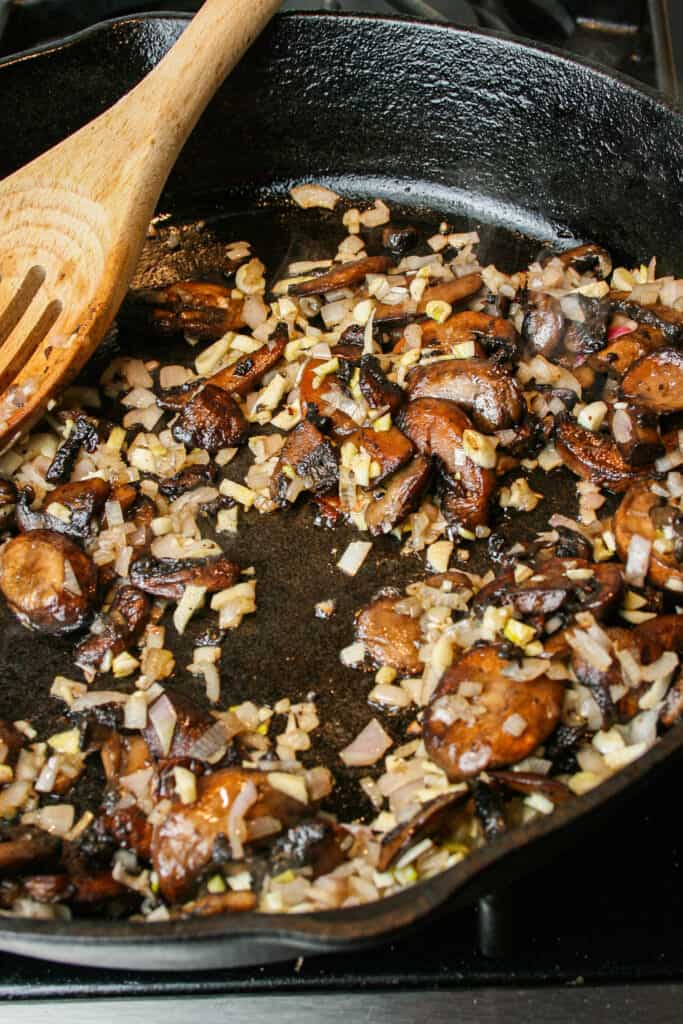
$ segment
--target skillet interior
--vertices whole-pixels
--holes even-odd
[[[326,181],[347,195],[384,197],[419,218],[428,209],[460,226],[482,225],[482,257],[509,269],[523,267],[544,243],[595,238],[620,255],[642,258],[657,252],[666,267],[679,265],[683,214],[676,198],[683,179],[682,119],[632,85],[494,37],[380,19],[296,16],[279,19],[214,101],[178,163],[160,207],[180,221],[207,217],[211,236],[249,239],[274,272],[278,257],[289,260],[317,256],[340,238],[339,218],[294,211],[283,201],[289,184],[302,179]],[[225,651],[224,692],[229,704],[248,697],[263,702],[316,690],[323,724],[315,753],[334,768],[340,782],[332,809],[348,818],[366,811],[351,777],[344,778],[335,754],[367,720],[367,679],[340,666],[336,652],[350,640],[353,611],[381,585],[402,583],[421,573],[421,562],[397,558],[393,541],[376,542],[372,558],[349,588],[342,583],[329,549],[343,550],[353,531],[328,532],[314,527],[308,508],[290,515],[248,519],[232,548],[243,565],[256,565],[260,613],[243,624]],[[396,927],[412,923],[457,890],[457,900],[471,899],[548,854],[541,843],[641,778],[683,744],[680,726],[640,762],[589,795],[520,833],[506,836],[446,874],[381,904],[329,914],[285,918],[261,915],[229,919],[230,935],[220,920],[199,920],[149,927],[85,920],[68,926],[29,921],[2,921],[0,947],[85,964],[171,968],[256,962],[304,948],[331,949],[366,943]],[[145,73],[183,28],[182,18],[143,18],[119,22],[43,54],[10,62],[0,69],[0,127],[13,144],[0,158],[2,176],[101,111]],[[25,631],[2,609],[0,620],[0,715],[30,717],[46,729],[56,716],[52,701],[36,700],[35,681],[45,693],[54,674],[69,670],[69,648]],[[549,492],[543,476],[547,497],[534,516],[523,515],[515,526],[526,533],[539,529],[553,510],[573,508],[575,483],[567,476]],[[204,260],[203,241],[187,254],[150,252],[140,279],[180,276],[179,259]],[[339,610],[329,623],[314,619],[313,604],[335,596]],[[123,344],[138,353],[142,339],[129,334]]]

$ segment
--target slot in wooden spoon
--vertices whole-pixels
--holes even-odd
[[[133,274],[156,203],[177,156],[209,100],[280,5],[280,0],[207,0],[176,44],[144,80],[111,108],[70,137],[0,183],[0,450],[36,421],[52,397],[76,375],[102,339],[117,312]]]

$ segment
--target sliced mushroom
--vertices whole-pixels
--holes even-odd
[[[489,645],[471,649],[446,671],[424,716],[423,733],[428,755],[455,781],[474,776],[483,770],[511,765],[525,758],[552,733],[560,718],[565,688],[561,683],[544,675],[529,681],[514,681],[504,673],[510,664],[504,657],[499,647]],[[474,683],[481,687],[479,694],[468,698]]]
[[[389,870],[401,856],[417,843],[447,829],[452,824],[455,813],[460,810],[460,806],[468,795],[467,790],[448,793],[438,796],[422,805],[419,811],[408,821],[395,827],[382,838],[378,863],[378,870],[383,872]]]
[[[383,595],[376,598],[358,613],[355,626],[356,638],[364,643],[374,663],[379,666],[387,665],[406,675],[420,675],[424,667],[418,656],[418,651],[422,638],[419,619],[396,611],[396,606],[404,599],[398,596]]]
[[[590,366],[598,372],[608,373],[612,376],[621,377],[633,363],[643,356],[665,346],[667,342],[664,333],[656,328],[641,324],[629,333],[620,335],[610,342],[598,352],[592,354],[589,360]]]
[[[0,877],[18,874],[29,868],[37,868],[51,863],[56,859],[61,845],[59,839],[42,830],[28,826],[15,826],[9,830],[6,837],[0,843]]]
[[[389,430],[378,432],[371,428],[363,428],[350,436],[349,441],[367,453],[378,472],[372,476],[368,487],[373,488],[379,486],[389,477],[408,462],[415,453],[415,447],[402,431],[393,425]]]
[[[170,500],[174,500],[199,487],[211,485],[216,481],[218,473],[216,466],[212,463],[205,464],[193,464],[183,469],[174,476],[165,478],[159,481],[159,490],[162,495]]]
[[[270,481],[270,492],[272,499],[282,506],[292,503],[302,490],[323,493],[336,487],[338,479],[338,466],[336,453],[331,443],[311,421],[305,419],[291,431],[280,453]]]
[[[93,531],[95,517],[100,514],[110,494],[110,485],[101,477],[94,477],[84,480],[60,485],[46,495],[43,509],[35,512],[31,507],[33,496],[33,489],[27,486],[19,494],[17,500],[16,518],[19,529],[23,532],[38,530],[48,530],[74,538],[83,540],[89,537]]]
[[[587,243],[564,251],[555,255],[566,269],[571,268],[581,275],[592,274],[600,280],[605,280],[610,274],[612,270],[612,260],[610,254],[603,248],[593,243]]]
[[[683,588],[683,567],[674,542],[671,542],[671,551],[659,550],[654,546],[654,541],[658,539],[664,540],[658,529],[655,518],[660,508],[663,512],[667,507],[663,500],[651,492],[649,481],[643,481],[632,486],[623,497],[614,517],[614,531],[619,557],[626,563],[632,539],[638,537],[651,544],[647,574],[647,579],[656,586],[677,592]],[[677,516],[679,511],[672,508],[672,513]]]
[[[338,404],[350,400],[336,373],[332,373],[319,380],[315,371],[327,361],[320,359],[308,359],[300,378],[299,387],[301,407],[304,414],[310,420],[314,420],[319,427],[326,429],[326,421],[329,420],[336,437],[346,437],[358,428],[358,424],[348,415],[337,407]]]
[[[305,281],[291,284],[288,290],[291,295],[301,296],[319,294],[353,286],[362,282],[367,275],[385,273],[391,262],[388,256],[374,256],[339,264],[324,273]]]
[[[157,403],[159,407],[165,410],[176,412],[180,412],[188,405],[191,400],[199,394],[205,382],[203,378],[199,378],[178,386],[162,389],[157,396]]]
[[[213,454],[223,448],[239,445],[245,442],[249,428],[243,413],[233,398],[222,389],[209,383],[184,406],[172,428],[172,433],[175,440],[192,448],[197,447]]]
[[[411,512],[416,508],[421,496],[427,485],[430,475],[430,465],[428,460],[419,454],[405,467],[394,474],[388,482],[385,493],[371,502],[365,510],[366,524],[371,535],[376,536],[389,532]]]
[[[154,596],[180,600],[187,585],[192,585],[206,588],[209,593],[214,593],[232,586],[238,579],[241,571],[239,566],[224,555],[219,555],[201,559],[187,559],[155,558],[151,556],[144,556],[133,563],[130,568],[130,581],[138,589]]]
[[[257,904],[256,895],[250,891],[236,891],[228,890],[221,893],[209,893],[197,899],[187,902],[170,914],[172,919],[184,918],[190,916],[197,916],[204,917],[230,913],[244,913],[255,909]]]
[[[624,398],[654,413],[661,414],[683,411],[683,353],[674,348],[663,348],[643,356],[630,366],[621,380],[620,391]]]
[[[417,367],[408,374],[407,385],[411,400],[423,397],[448,400],[454,402],[467,412],[477,429],[487,433],[512,427],[520,421],[526,408],[522,393],[513,377],[502,368],[484,359],[451,359]]]
[[[603,619],[617,604],[623,591],[623,577],[621,567],[613,563],[594,564],[578,559],[563,559],[551,557],[540,564],[536,572],[525,580],[516,582],[514,570],[507,571],[482,588],[477,594],[472,607],[478,613],[482,613],[486,607],[511,604],[515,612],[521,616],[544,619],[562,610],[570,614],[575,611],[591,611],[596,618]],[[584,574],[585,578],[571,576],[577,571]]]
[[[165,899],[175,902],[187,893],[192,884],[211,862],[219,839],[223,854],[231,849],[231,843],[225,840],[230,828],[230,812],[242,795],[245,808],[235,823],[235,829],[240,832],[240,822],[268,816],[277,832],[294,824],[306,813],[308,807],[270,784],[266,773],[226,767],[197,779],[197,800],[189,805],[175,804],[160,824],[155,827],[152,843],[152,863],[159,876],[161,892]],[[251,794],[245,787],[253,787]]]
[[[526,311],[522,326],[522,338],[530,346],[533,351],[542,355],[547,358],[551,357],[562,341],[566,324],[565,319],[558,300],[543,293],[534,295],[532,303]]]
[[[302,822],[290,828],[274,842],[268,854],[269,872],[273,877],[286,870],[309,867],[314,878],[327,874],[336,868],[343,860],[344,856],[339,840],[347,833],[328,820],[317,818]]]
[[[667,344],[679,344],[683,339],[683,313],[661,304],[643,305],[630,299],[630,292],[611,292],[609,296],[609,303],[611,312],[621,314],[639,324],[651,327],[663,333],[667,340]]]
[[[220,284],[192,281],[182,281],[164,288],[138,291],[133,297],[136,302],[150,308],[148,318],[155,331],[166,336],[182,332],[201,340],[216,340],[232,330],[238,330],[245,325],[242,299],[232,299],[232,288]]]
[[[421,454],[435,457],[446,486],[442,499],[442,510],[450,526],[473,529],[487,521],[489,500],[495,484],[494,471],[479,466],[465,454],[463,438],[464,431],[472,428],[471,422],[458,405],[445,399],[419,398],[412,401],[403,409],[399,418],[399,426],[413,442]]]
[[[402,388],[388,380],[381,368],[378,360],[374,355],[366,354],[360,358],[360,367],[359,386],[361,393],[370,407],[375,409],[387,406],[392,413],[396,413],[405,400],[405,394]]]
[[[426,310],[429,303],[435,301],[440,301],[453,305],[470,297],[480,290],[482,283],[481,275],[477,273],[472,273],[451,281],[431,286],[427,288],[419,302],[411,300],[395,305],[391,305],[379,303],[375,309],[374,324],[383,328],[402,325],[416,319],[423,319],[426,315]]]
[[[205,734],[218,723],[208,712],[174,689],[165,686],[163,695],[159,699],[170,703],[175,718],[174,728],[170,743],[166,749],[162,745],[162,741],[154,724],[155,718],[153,712],[154,704],[151,705],[147,725],[142,733],[150,753],[155,758],[172,759],[194,757],[197,744]]]
[[[555,803],[563,802],[572,796],[571,790],[562,782],[542,774],[528,771],[495,770],[489,773],[491,777],[513,791],[525,794],[540,792],[547,796]]]
[[[679,674],[677,678],[670,688],[664,702],[664,705],[660,713],[660,721],[665,728],[670,728],[680,721],[683,716],[683,675]]]
[[[632,482],[648,472],[647,468],[632,466],[626,462],[614,440],[605,434],[582,427],[571,417],[567,415],[557,418],[555,434],[555,446],[565,465],[578,476],[599,485],[605,486],[616,494],[626,490]]]
[[[272,335],[264,345],[225,369],[219,371],[208,379],[208,384],[216,386],[231,394],[245,395],[257,385],[266,373],[272,369],[282,358],[289,336],[287,325],[279,322]]]
[[[619,402],[610,407],[609,421],[612,434],[623,457],[630,465],[637,466],[650,465],[666,451],[660,435],[656,414],[640,407]]]
[[[94,452],[100,443],[100,439],[97,424],[90,418],[81,414],[77,415],[69,434],[59,447],[45,474],[45,478],[50,483],[59,484],[66,483],[69,479],[81,448],[90,453]]]
[[[10,540],[0,552],[0,587],[11,609],[24,626],[53,634],[63,634],[82,628],[90,616],[96,595],[97,573],[93,562],[72,540],[57,533],[43,530],[35,530]]]
[[[131,850],[141,859],[149,860],[151,852],[151,845],[153,830],[146,814],[138,807],[134,805],[129,807],[118,807],[103,814],[101,820],[103,826],[120,848]]]
[[[68,900],[74,893],[73,885],[66,874],[38,874],[24,880],[22,888],[27,897],[40,903],[58,903]]]
[[[123,585],[116,592],[107,613],[101,615],[98,621],[98,631],[85,638],[75,649],[75,663],[83,668],[99,667],[108,653],[113,657],[126,649],[132,641],[142,633],[151,613],[151,602],[146,594],[133,586]]]
[[[581,356],[587,356],[603,348],[607,340],[607,325],[610,313],[609,303],[605,300],[592,298],[579,294],[578,303],[581,313],[582,319],[568,319],[566,325],[563,337],[563,346],[566,352]]]

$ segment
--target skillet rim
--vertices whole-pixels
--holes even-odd
[[[450,900],[450,907],[470,902],[487,891],[487,870],[505,862],[514,866],[510,876],[521,875],[530,867],[523,862],[528,847],[536,857],[547,843],[583,819],[594,819],[597,808],[614,804],[648,779],[666,762],[683,752],[683,721],[673,728],[646,754],[591,791],[559,807],[551,815],[515,829],[474,852],[453,868],[389,897],[358,907],[298,915],[251,912],[237,915],[222,916],[153,924],[80,918],[65,922],[0,917],[0,950],[92,966],[91,946],[96,943],[94,960],[101,966],[125,967],[123,963],[105,964],[107,951],[123,953],[131,967],[138,949],[141,962],[190,940],[197,953],[210,944],[225,952],[208,966],[231,965],[230,949],[240,941],[283,948],[283,960],[297,952],[341,952],[368,946],[416,924]],[[554,47],[511,38],[492,30],[475,30],[449,23],[431,24],[410,17],[302,12],[276,16],[280,18],[413,26],[414,30],[483,38],[511,51],[533,51],[562,66],[580,66],[591,75],[628,92],[635,92],[679,118],[683,117],[683,103],[677,103],[627,75],[606,69],[596,62],[571,57]],[[191,16],[180,12],[164,11],[109,19],[59,40],[0,59],[0,70],[76,46],[92,36],[105,35],[120,26],[189,21]],[[165,967],[157,961],[134,965],[140,969]],[[199,969],[208,965],[189,961],[186,968]],[[44,947],[33,952],[32,941]],[[168,969],[177,969],[176,962],[167,964]]]

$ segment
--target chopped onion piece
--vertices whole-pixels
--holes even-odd
[[[391,746],[393,741],[385,731],[377,719],[373,718],[348,746],[340,752],[340,756],[345,765],[349,767],[359,767],[372,765],[378,762]]]
[[[372,542],[356,541],[351,541],[344,553],[337,563],[337,567],[348,576],[355,576],[360,569],[368,555],[372,547]]]

